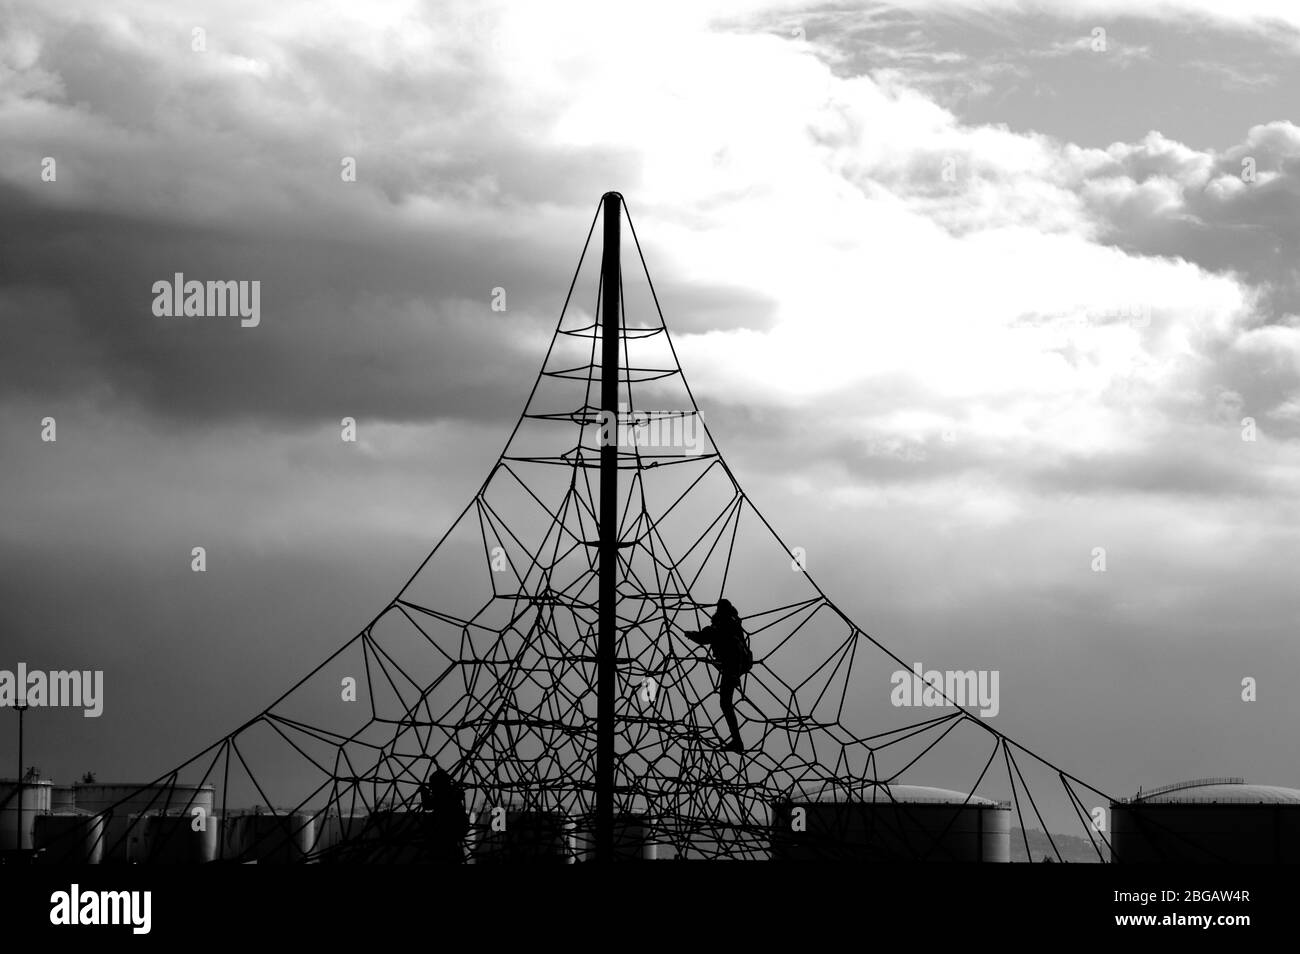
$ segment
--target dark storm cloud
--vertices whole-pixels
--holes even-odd
[[[40,28],[39,52],[17,75],[45,78],[10,88],[22,98],[21,140],[0,189],[0,307],[7,343],[0,361],[0,392],[50,398],[87,392],[178,421],[245,418],[283,425],[349,415],[392,420],[501,420],[517,410],[554,324],[601,192],[635,173],[636,157],[606,149],[540,145],[529,132],[545,119],[501,114],[502,81],[474,44],[446,47],[430,58],[355,59],[340,71],[341,48],[290,40],[268,49],[266,39],[217,23],[210,28],[210,53],[191,53],[187,28],[177,24],[155,34],[27,13],[26,24]],[[189,280],[260,281],[262,322],[253,329],[225,319],[164,319],[152,315],[153,284],[181,272]],[[760,296],[658,275],[660,294],[680,312],[679,330],[765,326],[772,306]],[[593,306],[596,258],[589,255],[574,305]],[[40,159],[49,152],[60,162],[58,182],[39,182]],[[264,54],[268,68],[245,70],[237,56]],[[357,182],[341,181],[344,156],[357,160]],[[491,310],[495,288],[505,289],[507,311]]]
[[[136,219],[114,214],[43,208],[19,200],[7,189],[6,237],[0,269],[8,343],[1,360],[5,390],[55,399],[66,393],[104,391],[164,416],[181,419],[258,418],[270,421],[307,420],[348,414],[399,420],[448,416],[497,419],[520,399],[485,382],[531,378],[536,357],[516,346],[521,328],[538,333],[547,322],[526,317],[530,275],[513,282],[498,276],[517,296],[513,314],[490,311],[491,276],[474,277],[488,253],[471,242],[439,249],[366,249],[303,235],[293,239]],[[177,271],[194,280],[260,280],[262,323],[249,329],[230,318],[158,318],[152,313],[154,281],[171,281]]]
[[[356,240],[300,233],[287,236],[136,218],[122,214],[40,206],[11,189],[0,189],[6,227],[0,239],[0,305],[8,344],[0,358],[0,391],[49,397],[90,391],[141,404],[155,414],[180,419],[255,418],[283,422],[351,414],[395,420],[430,420],[445,416],[497,421],[517,410],[524,394],[499,386],[499,381],[531,382],[543,344],[552,330],[580,247],[578,232],[545,250],[490,236],[410,235],[381,247]],[[157,318],[152,312],[154,281],[171,281],[177,271],[190,280],[260,280],[262,319],[258,327],[242,328],[234,318]],[[668,280],[659,293],[695,320],[680,322],[684,329],[761,323],[764,305],[753,296],[732,296],[722,289],[685,287]],[[507,312],[491,310],[495,287],[506,289]]]

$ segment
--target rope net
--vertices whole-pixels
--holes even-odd
[[[1047,834],[1041,856],[1063,860],[1053,830],[1071,827],[1104,861],[1109,846],[1090,813],[1110,798],[1000,733],[967,707],[900,708],[890,704],[890,674],[911,667],[834,606],[741,488],[710,436],[683,374],[630,218],[638,266],[620,295],[620,413],[616,423],[600,415],[600,286],[589,310],[574,300],[600,211],[596,213],[539,375],[514,429],[480,489],[409,580],[372,621],[265,710],[179,767],[101,812],[104,859],[164,860],[179,854],[224,860],[418,861],[446,856],[433,846],[419,786],[439,766],[463,786],[472,826],[462,856],[476,861],[590,858],[594,835],[596,750],[597,528],[600,443],[618,430],[620,503],[617,606],[616,847],[619,857],[657,857],[759,859],[796,856],[948,861],[966,855],[954,835],[973,813],[1007,809],[1031,859],[1028,828]],[[755,658],[735,698],[744,754],[724,751],[728,736],[707,651],[683,635],[706,625],[714,604],[724,595],[739,609]]]

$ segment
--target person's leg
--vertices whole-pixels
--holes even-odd
[[[722,712],[732,735],[732,746],[738,750],[743,748],[734,706],[734,693],[739,685],[739,679],[731,674],[723,673],[720,680],[719,693]]]

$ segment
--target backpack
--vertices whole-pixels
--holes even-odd
[[[753,656],[748,637],[738,617],[728,620],[723,631],[730,643],[728,656],[735,660],[737,671],[742,675],[751,671],[753,667]]]
[[[739,671],[742,675],[747,673],[752,670],[754,661],[748,635],[738,621],[736,628],[738,634],[741,650]]]

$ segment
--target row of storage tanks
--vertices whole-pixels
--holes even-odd
[[[401,810],[343,813],[237,811],[217,816],[214,786],[114,784],[55,785],[49,781],[26,781],[18,801],[13,780],[0,780],[0,850],[34,851],[38,863],[120,863],[187,864],[223,861],[270,863],[325,861],[398,863],[430,860],[434,848],[433,815]],[[560,813],[507,810],[502,818],[503,830],[495,831],[485,824],[471,834],[469,855],[471,861],[581,861],[591,850],[570,820]],[[647,840],[644,821],[620,825],[616,843],[621,857],[657,858],[657,846]]]
[[[15,783],[0,781],[0,849],[13,848],[20,829],[22,849],[38,851],[37,859],[54,863],[200,863],[221,860],[289,863],[306,860],[392,862],[430,860],[434,818],[426,813],[399,811],[345,814],[236,812],[217,818],[213,786],[81,784],[57,787],[47,780],[24,785],[20,820],[12,791]],[[1005,805],[940,789],[895,785],[870,789],[874,802],[841,803],[821,796],[800,798],[775,808],[768,819],[771,834],[759,840],[774,858],[856,857],[865,860],[897,860],[920,857],[949,861],[1009,861],[1010,814]],[[494,825],[486,815],[466,839],[470,863],[533,861],[571,862],[586,860],[594,852],[589,835],[564,813],[507,809]],[[625,815],[615,821],[615,854],[623,860],[662,860],[676,855],[662,832],[643,816]],[[705,856],[727,835],[725,831],[694,838]]]
[[[1300,789],[1248,784],[1242,778],[1206,778],[1177,783],[1110,803],[1105,837],[1092,836],[1111,862],[1125,864],[1255,864],[1300,863]],[[1011,857],[1012,809],[1008,804],[940,789],[893,785],[850,799],[823,797],[785,807],[787,815],[800,806],[806,810],[806,832],[784,834],[789,824],[773,824],[773,858],[1008,862]]]
[[[327,861],[396,863],[429,860],[434,849],[433,815],[402,810],[344,813],[238,811],[217,815],[214,786],[114,784],[55,785],[49,781],[26,781],[18,800],[13,780],[0,780],[0,851],[30,850],[41,863],[120,863],[187,864],[221,861],[272,863]],[[509,810],[504,814],[501,832],[482,825],[470,838],[470,860],[482,863],[497,861],[576,861],[588,856],[590,850],[570,819],[558,813]],[[616,840],[621,857],[657,858],[657,845],[648,842],[643,820],[621,825]]]
[[[13,796],[14,782],[0,779],[0,850],[19,849],[36,852],[37,861],[55,863],[197,863],[262,854],[267,861],[301,861],[303,848],[315,841],[311,816],[278,815],[256,812],[233,812],[220,819],[215,812],[214,786],[81,783],[63,787],[47,781],[28,781],[22,786],[21,807]]]
[[[0,781],[0,849],[20,848],[38,850],[38,861],[129,863],[199,863],[219,860],[292,863],[305,860],[391,862],[428,860],[435,836],[430,814],[401,811],[343,814],[232,812],[216,817],[213,786],[55,785],[47,781],[25,783],[20,808],[11,794],[15,783]],[[1012,810],[1008,804],[945,789],[895,784],[869,787],[851,797],[834,791],[804,792],[774,807],[766,821],[765,851],[775,860],[1010,862]],[[1246,784],[1240,779],[1203,779],[1160,789],[1110,804],[1110,858],[1121,863],[1166,862],[1300,862],[1300,790]],[[499,832],[484,818],[467,839],[470,862],[519,861],[581,862],[592,854],[588,837],[563,813],[507,809]],[[620,859],[659,860],[675,856],[675,850],[645,817],[628,815],[617,819],[614,850]]]

